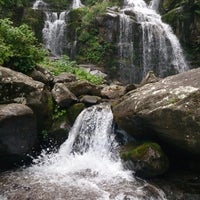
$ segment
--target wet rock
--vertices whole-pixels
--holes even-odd
[[[71,128],[70,124],[66,115],[62,115],[64,116],[60,117],[53,122],[51,127],[47,134],[49,136],[43,139],[46,140],[47,140],[48,143],[53,143],[54,148],[56,146],[54,145],[59,146],[68,138],[68,134]]]
[[[68,116],[68,118],[71,123],[72,124],[73,124],[77,117],[81,112],[83,109],[84,111],[85,105],[82,103],[78,103],[73,105],[67,110]]]
[[[65,84],[61,83],[56,83],[54,86],[53,90],[52,88],[52,95],[57,104],[62,107],[67,107],[74,102],[78,101],[77,100],[76,96],[69,90]]]
[[[155,83],[147,84],[130,92],[121,98],[113,107],[114,116],[116,121],[121,128],[138,138],[154,138],[158,139],[168,146],[169,150],[173,148],[182,152],[182,156],[193,155],[199,157],[200,153],[200,76],[200,69],[198,68],[176,75],[168,77]]]
[[[124,146],[121,152],[121,157],[124,161],[125,167],[129,169],[134,171],[137,176],[148,178],[160,175],[167,171],[169,164],[168,160],[166,156],[159,145],[155,143],[145,143],[143,144],[135,147],[131,145],[128,145]]]
[[[1,166],[0,168],[5,166],[8,165],[13,165],[14,163],[19,161],[25,157],[26,157],[27,152],[28,154],[36,144],[37,140],[37,126],[35,117],[33,112],[30,108],[25,105],[19,104],[2,104],[4,105],[0,105],[0,158]]]

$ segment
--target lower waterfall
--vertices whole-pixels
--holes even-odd
[[[85,109],[77,118],[69,134],[68,139],[64,142],[56,153],[46,153],[45,151],[35,160],[33,165],[27,168],[11,172],[6,172],[0,176],[0,200],[11,200],[18,199],[23,200],[27,199],[44,200],[92,200],[166,200],[165,194],[159,189],[142,180],[135,178],[131,172],[124,169],[118,153],[118,144],[115,138],[113,126],[113,116],[109,105],[102,104]]]

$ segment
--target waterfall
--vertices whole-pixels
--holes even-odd
[[[66,40],[64,43],[64,36],[66,28],[66,23],[68,11],[64,11],[60,13],[55,12],[51,12],[48,8],[48,4],[41,0],[36,0],[34,4],[33,5],[32,9],[39,10],[37,9],[44,11],[46,18],[42,32],[43,36],[43,41],[45,45],[46,49],[48,49],[52,54],[56,56],[60,56],[63,54],[64,44],[66,44]]]
[[[182,72],[188,69],[188,66],[186,62],[179,42],[176,36],[174,35],[170,26],[162,22],[161,17],[156,11],[159,5],[159,1],[155,0],[151,1],[149,6],[142,0],[125,0],[124,3],[123,9],[121,9],[120,19],[123,23],[120,22],[120,30],[123,32],[129,27],[130,30],[127,30],[125,34],[120,33],[119,42],[119,46],[120,66],[122,62],[124,70],[120,67],[120,74],[123,74],[123,70],[125,71],[126,75],[132,80],[128,82],[139,82],[146,75],[148,71],[153,70],[158,76],[163,77],[173,74]],[[134,36],[139,34],[141,35],[138,41],[134,41]],[[123,55],[120,49],[122,47],[121,42],[123,40],[126,42],[123,46]],[[139,48],[135,49],[136,43],[139,43]],[[135,30],[131,30],[133,26],[137,26]],[[138,50],[142,56],[137,55]],[[127,76],[124,80],[127,82]]]
[[[32,9],[36,10],[41,9],[41,10],[46,7],[46,3],[42,0],[36,0],[33,5],[32,8]]]
[[[66,20],[67,12],[65,11],[59,14],[56,12],[45,12],[46,16],[46,19],[44,27],[42,33],[43,31],[43,40],[46,48],[49,49],[52,54],[57,56],[61,56],[63,53],[64,42],[63,41],[66,25]]]
[[[73,0],[72,7],[72,9],[76,9],[82,7],[83,7],[83,5],[80,0]]]
[[[41,199],[45,200],[52,199],[62,199],[77,200],[81,199],[94,200],[123,200],[127,199],[136,200],[165,200],[165,194],[159,189],[142,180],[135,179],[130,171],[124,170],[118,154],[118,145],[116,141],[113,126],[113,116],[109,105],[102,105],[104,104],[86,108],[77,118],[70,132],[67,140],[63,143],[58,151],[54,153],[46,153],[45,151],[35,160],[33,165],[21,171],[11,172],[0,177],[0,180],[3,180],[3,184],[0,183],[0,197],[20,199],[24,199],[30,197],[34,199]]]

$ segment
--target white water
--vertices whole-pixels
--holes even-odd
[[[98,105],[84,110],[78,117],[71,131],[70,131],[68,140],[62,145],[57,153],[48,154],[44,152],[35,160],[32,166],[23,170],[6,174],[0,177],[0,197],[4,197],[10,199],[18,199],[22,200],[27,198],[47,200],[51,199],[62,200],[66,199],[71,200],[128,200],[161,200],[165,199],[164,193],[160,190],[142,180],[135,179],[130,171],[124,170],[120,159],[117,152],[118,143],[115,140],[115,136],[113,132],[113,118],[111,110],[108,105]]]
[[[72,9],[76,9],[82,7],[83,7],[83,5],[80,0],[73,0],[72,7]]]
[[[162,77],[166,76],[170,74],[179,73],[184,71],[188,69],[188,66],[186,62],[179,42],[176,36],[174,35],[170,26],[162,22],[161,17],[156,11],[159,6],[159,0],[155,0],[151,1],[149,6],[142,0],[125,0],[123,9],[121,11],[120,17],[120,21],[122,21],[120,29],[123,33],[120,34],[119,43],[119,48],[120,48],[126,45],[128,47],[124,47],[123,52],[127,52],[126,55],[121,55],[121,60],[125,68],[130,68],[127,74],[129,77],[132,72],[132,81],[139,81],[136,79],[140,76],[140,80],[151,70],[155,71],[157,75]],[[134,33],[132,26],[134,16],[141,30],[140,44],[140,48],[134,50],[134,43],[139,41],[133,41],[133,35],[139,33]],[[137,51],[141,51],[142,56],[140,63],[134,63],[133,54]],[[142,71],[133,67],[137,65],[141,65]],[[125,40],[123,46],[121,44],[121,40]],[[129,56],[130,53],[133,56]],[[125,59],[126,63],[123,63]],[[124,39],[123,37],[128,37]],[[136,30],[138,31],[138,27]],[[121,52],[121,50],[118,51]]]
[[[61,12],[60,14],[56,12],[45,12],[46,16],[46,19],[44,27],[42,33],[43,31],[43,40],[46,48],[49,49],[52,54],[57,56],[61,56],[63,53],[63,46],[64,42],[63,41],[66,25],[66,17],[68,12],[64,11],[65,12]]]
[[[46,7],[47,4],[42,0],[36,0],[33,5],[32,8],[33,9],[37,10],[40,9],[44,9],[42,8]]]

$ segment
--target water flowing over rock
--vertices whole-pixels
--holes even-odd
[[[109,105],[99,105],[85,109],[77,118],[69,134],[69,138],[61,146],[57,153],[48,154],[44,152],[35,160],[32,166],[20,171],[4,174],[0,178],[0,192],[0,197],[21,199],[30,197],[36,199],[42,196],[42,200],[53,199],[73,199],[75,200],[82,199],[95,200],[93,199],[112,200],[134,199],[139,200],[153,200],[157,199],[161,200],[165,200],[165,194],[160,190],[142,180],[138,180],[133,177],[130,172],[123,169],[122,164],[117,152],[117,144],[113,130],[113,116]]]
[[[120,30],[118,47],[119,51],[120,61],[119,70],[122,75],[121,79],[126,82],[139,82],[146,75],[148,71],[152,70],[160,77],[164,77],[173,74],[179,73],[184,71],[188,69],[183,53],[178,40],[172,31],[170,26],[162,22],[161,17],[154,9],[157,9],[158,5],[158,0],[153,0],[149,6],[142,0],[125,0],[123,8],[120,10],[119,19]]]

